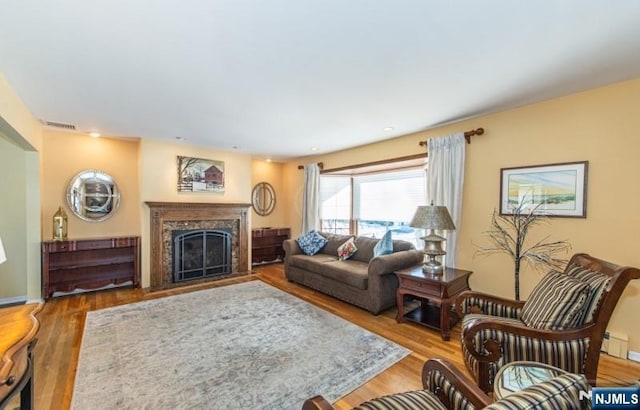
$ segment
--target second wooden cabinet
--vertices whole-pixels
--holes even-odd
[[[255,265],[274,262],[279,262],[283,260],[284,256],[284,251],[282,246],[284,241],[285,240],[290,238],[290,228],[259,228],[252,230],[252,264]]]

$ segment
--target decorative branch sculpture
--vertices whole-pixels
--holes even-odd
[[[511,256],[514,262],[515,299],[520,301],[520,287],[519,283],[521,266],[524,261],[536,269],[551,269],[562,270],[568,261],[555,256],[562,252],[566,252],[572,248],[567,241],[557,241],[547,242],[548,236],[530,246],[527,241],[527,235],[532,228],[543,223],[549,224],[548,217],[536,212],[542,204],[532,207],[526,206],[525,197],[521,202],[513,209],[511,214],[500,215],[494,208],[491,224],[491,229],[482,233],[492,244],[486,247],[479,246],[475,254],[486,255],[497,253],[505,253]]]

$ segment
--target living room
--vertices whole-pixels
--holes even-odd
[[[582,252],[626,266],[640,267],[638,226],[640,221],[635,205],[640,199],[640,187],[636,180],[640,172],[640,164],[635,157],[640,150],[639,127],[640,78],[635,77],[603,86],[431,127],[424,130],[338,151],[268,162],[266,158],[248,154],[239,149],[221,149],[190,144],[186,141],[170,141],[145,138],[92,138],[84,133],[58,130],[43,126],[4,76],[0,76],[0,172],[5,176],[0,183],[6,199],[0,207],[0,235],[8,260],[0,266],[0,302],[6,304],[41,301],[41,242],[53,237],[52,218],[58,207],[64,206],[67,187],[71,178],[83,169],[99,169],[114,177],[122,194],[121,205],[113,217],[100,223],[90,223],[68,215],[69,238],[140,236],[140,277],[143,290],[151,285],[151,217],[148,202],[172,202],[251,203],[253,187],[260,182],[268,182],[274,187],[277,201],[274,211],[266,217],[250,212],[250,228],[271,227],[290,227],[292,238],[301,235],[303,174],[298,165],[322,162],[326,170],[424,154],[426,149],[418,144],[427,139],[483,127],[485,134],[472,137],[466,148],[465,176],[461,223],[458,227],[458,251],[456,267],[473,271],[469,284],[471,289],[505,297],[513,297],[513,264],[510,258],[502,256],[478,257],[476,252],[490,226],[491,214],[498,207],[500,195],[500,172],[501,168],[585,161],[589,162],[586,218],[551,218],[547,229],[552,238],[569,241],[572,253]],[[609,332],[627,337],[629,357],[616,363],[624,370],[623,383],[640,378],[635,362],[640,361],[640,333],[635,315],[640,309],[640,281],[632,281],[623,292],[608,326]],[[223,161],[225,165],[225,191],[212,193],[186,193],[176,191],[176,159],[178,155]],[[521,276],[521,293],[525,300],[543,275],[526,269]],[[625,201],[616,205],[609,203],[619,191],[629,195]],[[318,297],[305,290],[300,290],[308,298]],[[349,313],[358,317],[364,313]]]

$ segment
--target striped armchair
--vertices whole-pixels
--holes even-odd
[[[494,402],[471,380],[466,377],[453,364],[441,359],[431,359],[424,364],[422,375],[423,390],[404,392],[372,399],[357,406],[353,410],[473,410],[481,409],[496,410],[531,409],[529,410],[573,409],[590,408],[589,401],[581,402],[580,391],[589,391],[589,387],[584,376],[573,374],[562,375],[511,394],[500,400]],[[333,406],[321,396],[316,396],[307,400],[303,405],[302,410],[334,410]]]
[[[640,278],[640,269],[620,266],[585,254],[576,254],[571,258],[564,272],[549,272],[533,290],[527,302],[519,302],[472,291],[463,292],[456,300],[456,308],[462,320],[462,352],[466,365],[480,388],[490,393],[496,372],[505,364],[515,361],[533,361],[545,363],[573,373],[585,375],[589,383],[595,386],[600,350],[607,325],[620,296],[630,280]]]

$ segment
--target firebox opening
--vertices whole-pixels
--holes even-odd
[[[173,265],[173,283],[228,274],[232,273],[232,229],[225,228],[217,229],[173,230],[172,235]]]

